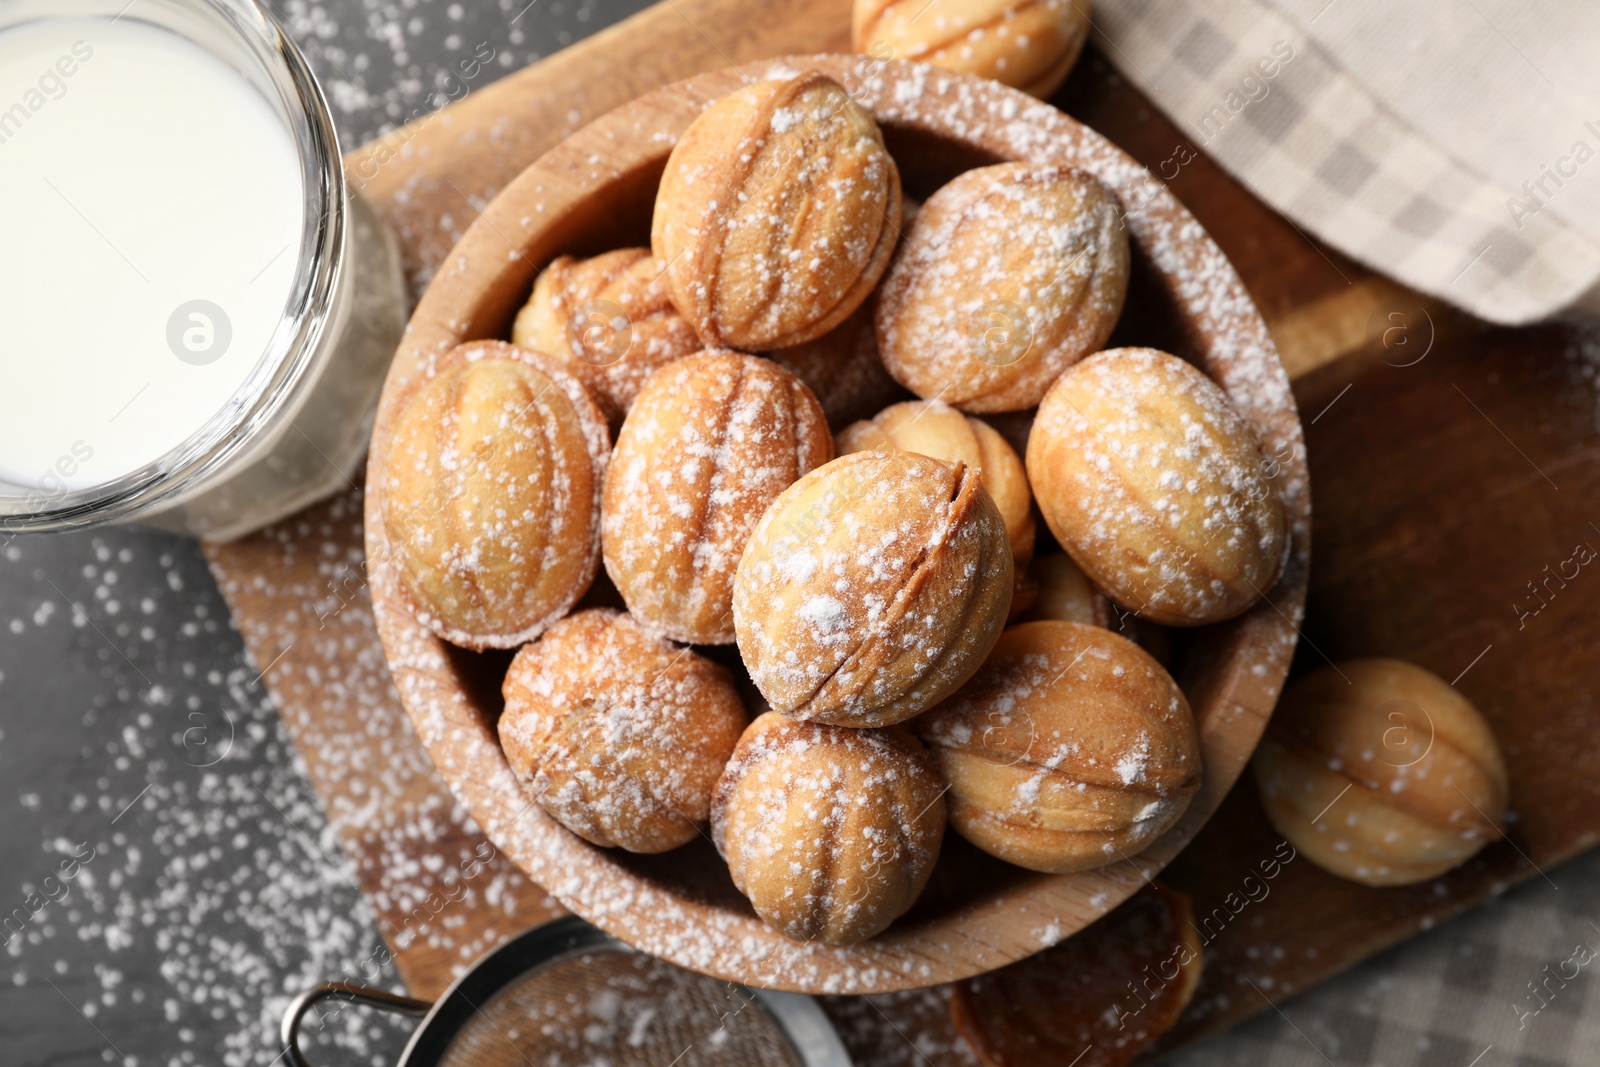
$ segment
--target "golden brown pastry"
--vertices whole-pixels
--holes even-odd
[[[1127,286],[1130,252],[1117,198],[1092,175],[1068,166],[1006,163],[967,171],[937,191],[924,203],[884,281],[877,304],[876,325],[881,356],[891,376],[920,397],[940,399],[965,411],[982,413],[1014,411],[1034,407],[1063,370],[1104,344],[1119,318]]]
[[[708,108],[686,130],[669,157],[655,203],[651,246],[666,269],[666,284],[673,302],[707,345],[761,351],[792,346],[817,338],[840,324],[865,301],[886,268],[897,239],[901,195],[899,174],[874,121],[835,81],[814,71],[786,81],[764,81],[738,90]]]
[[[800,379],[767,359],[725,351],[711,351],[679,360],[654,374],[641,391],[619,435],[605,481],[602,528],[605,569],[637,619],[677,641],[720,645],[735,640],[732,600],[735,571],[752,529],[769,504],[802,474],[832,458],[833,447],[823,410]]]
[[[1127,609],[1161,624],[1195,626],[1240,615],[1270,589],[1281,574],[1289,544],[1286,516],[1255,433],[1216,384],[1191,365],[1167,353],[1145,348],[1123,348],[1098,353],[1062,375],[1041,404],[1027,445],[1027,471],[1046,524],[1094,584]]]
[[[910,453],[885,453],[874,450],[845,455],[803,477],[780,496],[762,517],[740,561],[734,587],[734,616],[740,653],[753,681],[773,708],[795,718],[855,727],[882,726],[912,717],[949,695],[976,670],[995,643],[1007,615],[1014,570],[1003,521],[974,469]]]
[[[1029,869],[1057,873],[1090,869],[1135,855],[1177,822],[1200,785],[1201,763],[1196,728],[1186,698],[1167,672],[1137,645],[1106,630],[1071,622],[1039,621],[1008,628],[981,670],[954,696],[917,721],[916,728],[948,785],[951,826],[982,850]]]
[[[647,853],[667,851],[691,840],[708,819],[712,791],[747,721],[728,670],[650,633],[627,614],[608,609],[590,609],[565,618],[517,654],[503,683],[505,706],[497,728],[508,762],[530,797],[571,831],[597,845]]]
[[[564,255],[553,260],[537,278],[531,296],[514,321],[512,343],[561,358],[584,383],[616,429],[649,374],[672,360],[696,353],[702,347],[692,326],[677,313],[661,281],[661,269],[647,248],[627,248],[584,259]]]
[[[492,340],[461,345],[441,359],[436,375],[419,385],[397,413],[380,482],[385,530],[402,585],[420,621],[447,641],[468,648],[513,648],[533,638],[568,611],[590,586],[598,566],[601,485],[610,443],[604,417],[577,379],[557,359]]]
[[[1362,659],[1325,667],[1300,679],[1286,689],[1253,762],[1264,808],[1276,829],[1317,865],[1341,877],[1372,886],[1404,885],[1428,880],[1466,861],[1499,835],[1508,807],[1508,775],[1494,736],[1479,712],[1452,686],[1420,667],[1395,659]]]
[[[1203,970],[1203,947],[1188,895],[1154,881],[1104,917],[1054,947],[1003,968],[952,985],[951,1012],[953,1025],[988,1067],[1125,1067],[1177,1021],[1196,992]]]
[[[728,863],[733,880],[766,922],[794,940],[848,945],[876,935],[910,907],[925,886],[937,857],[945,825],[942,788],[921,745],[904,729],[857,730],[793,721],[773,711],[757,717],[744,733],[717,786],[712,812],[713,839]]]
[[[878,353],[872,313],[873,305],[869,300],[839,326],[817,339],[797,346],[774,350],[765,354],[794,373],[816,394],[832,426],[840,426],[872,414],[905,395],[905,391],[889,376]]]
[[[1033,552],[1035,533],[1031,495],[1022,461],[999,433],[979,419],[965,415],[941,401],[906,401],[884,409],[869,421],[858,422],[841,431],[835,444],[840,455],[867,449],[914,452],[945,461],[958,460],[980,471],[986,490],[994,500],[1005,523],[1016,567],[1025,568]]]
[[[1049,97],[1065,79],[1081,53],[1090,25],[1089,0],[855,0],[852,24],[853,48],[858,52],[918,61],[997,80],[1043,98]]]

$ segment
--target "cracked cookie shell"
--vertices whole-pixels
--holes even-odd
[[[753,681],[774,709],[796,718],[854,727],[882,726],[910,718],[944,699],[976,671],[998,638],[1010,606],[1014,567],[1004,522],[975,469],[914,454],[871,450],[843,456],[807,475],[786,490],[763,515],[738,565],[733,604],[739,650]]]

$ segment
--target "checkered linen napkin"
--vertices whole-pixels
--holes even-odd
[[[1196,151],[1206,153],[1299,227],[1383,274],[1497,323],[1520,324],[1560,315],[1600,315],[1600,58],[1600,2],[1493,0],[1095,0],[1092,17],[1103,51],[1120,72],[1154,100],[1190,138],[1162,164],[1160,176],[1171,180]]]
[[[1583,965],[1580,946],[1600,952],[1600,852],[1591,852],[1528,882],[1349,971],[1303,995],[1286,999],[1278,988],[1264,990],[1279,1006],[1224,1034],[1158,1060],[1159,1067],[1511,1067],[1593,1067],[1600,1062],[1600,956]],[[1241,984],[1238,995],[1258,999],[1263,995]],[[1304,953],[1306,946],[1287,944],[1285,953]]]

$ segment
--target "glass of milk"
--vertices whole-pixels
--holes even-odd
[[[347,189],[330,111],[302,56],[261,5],[249,0],[0,0],[0,199],[6,222],[0,249],[0,543],[19,532],[138,520],[218,539],[238,537],[354,482],[365,450],[377,393],[404,324],[405,304],[397,248],[375,215]]]

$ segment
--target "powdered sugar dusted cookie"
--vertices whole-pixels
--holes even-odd
[[[979,673],[953,697],[915,724],[949,787],[951,826],[982,850],[1029,869],[1058,873],[1090,869],[1137,854],[1177,821],[1200,785],[1201,759],[1195,723],[1183,693],[1157,661],[1129,641],[1101,628],[1071,622],[1040,621],[1009,628]]]
[[[1288,543],[1285,513],[1272,478],[1279,468],[1264,456],[1257,437],[1220,388],[1196,368],[1174,356],[1153,349],[1131,348],[1100,352],[1063,375],[1040,406],[1028,444],[1027,470],[1043,515],[1053,533],[1097,587],[1138,615],[1166,625],[1202,625],[1239,615],[1271,588],[1284,566]]]
[[[661,181],[652,222],[652,248],[666,267],[666,283],[675,305],[708,344],[760,352],[810,341],[839,325],[864,302],[883,273],[897,241],[901,194],[899,174],[874,120],[834,79],[810,72],[785,81],[766,81],[748,85],[713,104],[688,127],[673,149]]]
[[[833,444],[821,406],[800,379],[769,360],[723,350],[688,357],[662,369],[647,382],[623,426],[606,476],[603,511],[603,547],[606,569],[632,613],[642,622],[676,640],[704,644],[732,643],[735,637],[732,604],[735,571],[749,535],[766,508],[801,475],[832,458]]]
[[[502,686],[506,703],[497,728],[508,761],[530,797],[561,824],[594,844],[648,853],[666,851],[691,840],[708,817],[712,791],[747,721],[730,673],[721,666],[648,632],[628,615],[607,609],[592,609],[567,617],[517,654]]]
[[[970,412],[1014,411],[1034,407],[1063,370],[1103,345],[1117,322],[1128,286],[1129,244],[1116,197],[1092,175],[1071,167],[1008,163],[967,171],[940,189],[924,203],[882,285],[875,322],[881,354],[890,375],[920,397],[938,399]]]
[[[1049,97],[1064,80],[1081,53],[1090,25],[1089,0],[854,0],[852,27],[854,50],[877,57],[892,56],[991,78],[1041,97]]]
[[[554,358],[490,340],[461,345],[442,359],[437,374],[417,387],[396,418],[381,480],[383,521],[400,580],[419,620],[447,641],[469,648],[513,648],[533,638],[571,608],[591,584],[598,566],[601,487],[610,441],[603,415],[578,381]]]
[[[712,811],[713,840],[726,859],[735,883],[765,920],[790,938],[845,945],[874,937],[911,906],[925,885],[937,858],[946,819],[941,785],[923,747],[904,729],[858,730],[792,721],[773,711],[757,718],[744,733],[718,785]]]
[[[692,326],[677,313],[661,281],[662,270],[648,248],[627,248],[582,260],[568,255],[556,258],[539,274],[529,299],[514,321],[512,342],[562,359],[592,393],[615,429],[623,418],[647,377],[669,361],[699,352],[702,346]]]
[[[869,450],[841,457],[794,483],[767,510],[740,559],[734,590],[734,615],[740,652],[754,682],[774,709],[796,718],[856,727],[882,726],[912,717],[950,694],[977,669],[999,635],[1012,597],[1013,567],[1004,523],[975,469],[914,454]]]
[[[863,420],[848,427],[837,436],[837,451],[842,454],[869,449],[915,452],[945,461],[958,460],[981,471],[984,486],[996,504],[1005,523],[1017,568],[1025,568],[1033,552],[1035,533],[1031,493],[1021,458],[998,432],[980,419],[965,415],[941,401],[909,401],[886,407],[870,420]]]
[[[1505,760],[1486,719],[1455,687],[1425,669],[1400,660],[1374,658],[1330,664],[1298,679],[1287,688],[1252,762],[1262,803],[1273,826],[1316,865],[1338,876],[1370,886],[1410,885],[1434,878],[1461,864],[1501,836],[1510,798]]]

